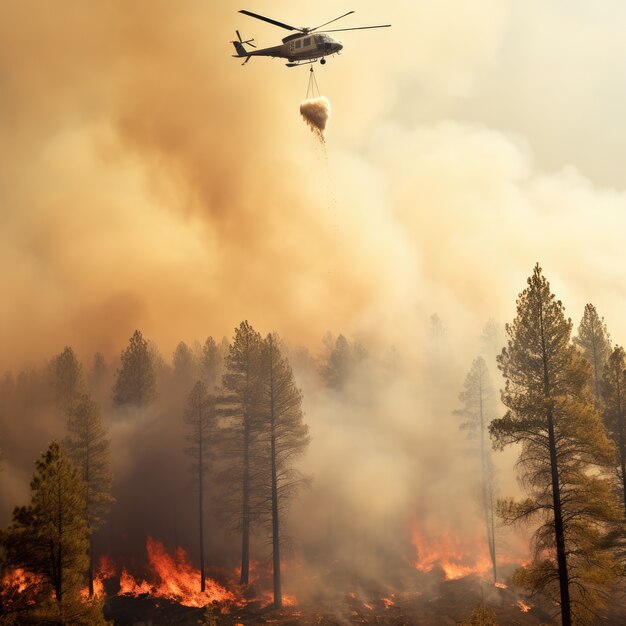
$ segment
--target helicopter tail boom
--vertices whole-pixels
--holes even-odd
[[[233,41],[233,46],[234,46],[238,56],[240,57],[249,56],[249,52],[247,51],[246,50],[242,43],[238,41]]]

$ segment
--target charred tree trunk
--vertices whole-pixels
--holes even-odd
[[[547,404],[547,419],[552,488],[556,546],[561,604],[562,626],[572,626],[566,551],[563,519],[561,507],[561,499],[555,434],[551,393],[551,388],[543,322],[543,310],[541,316],[541,337],[544,385],[544,394]]]
[[[479,381],[479,406],[480,428],[481,461],[482,475],[483,501],[483,505],[487,535],[488,545],[493,572],[493,580],[495,585],[497,574],[496,561],[494,524],[492,490],[490,486],[491,477],[487,466],[484,437],[485,437],[483,400],[482,371]]]
[[[92,598],[94,594],[94,577],[93,554],[93,542],[92,535],[91,532],[89,536],[88,551],[88,588],[89,598]]]
[[[242,519],[242,558],[241,567],[240,584],[248,584],[249,580],[249,543],[250,521],[250,461],[249,457],[250,451],[250,436],[249,415],[244,416],[243,467],[243,496]]]
[[[63,595],[62,576],[63,559],[62,542],[63,532],[64,528],[63,523],[63,509],[62,504],[61,481],[60,475],[57,473],[57,497],[58,515],[57,520],[58,542],[58,548],[56,556],[53,544],[51,540],[51,550],[53,557],[53,576],[56,600],[60,603]]]
[[[273,367],[270,365],[270,394],[271,440],[271,490],[272,512],[272,544],[273,566],[273,586],[274,608],[282,608],[281,572],[280,549],[279,520],[276,449],[275,410]]]
[[[203,463],[203,431],[202,427],[203,409],[202,404],[200,404],[199,427],[199,442],[198,463],[199,473],[198,477],[199,485],[198,497],[199,513],[199,521],[200,565],[200,580],[201,592],[205,592],[205,574],[204,551],[203,513],[203,472],[204,468]]]

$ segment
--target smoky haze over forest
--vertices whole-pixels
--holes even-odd
[[[463,531],[468,544],[484,541],[475,478],[467,470],[466,439],[460,428],[458,395],[475,356],[484,355],[496,388],[502,386],[494,358],[504,344],[504,325],[515,316],[515,299],[538,260],[576,327],[586,302],[594,302],[618,344],[626,337],[623,231],[626,200],[622,178],[624,93],[617,93],[611,77],[624,75],[620,31],[626,9],[608,1],[597,5],[591,21],[586,9],[561,0],[552,4],[498,0],[390,3],[359,2],[358,20],[394,24],[386,33],[344,35],[344,52],[316,73],[334,111],[327,130],[327,161],[297,113],[306,88],[308,71],[257,58],[241,69],[227,42],[237,29],[261,45],[275,45],[284,32],[237,14],[229,3],[186,2],[175,10],[165,1],[87,4],[74,0],[49,5],[30,1],[0,5],[0,284],[0,368],[22,384],[20,400],[3,415],[0,431],[4,470],[0,476],[0,527],[8,523],[13,506],[26,502],[34,460],[51,439],[64,437],[65,418],[55,407],[46,377],[48,361],[67,346],[73,347],[90,381],[95,352],[103,354],[107,373],[92,389],[111,437],[116,504],[97,538],[119,561],[142,568],[146,535],[194,551],[194,503],[186,456],[182,415],[193,378],[177,379],[171,358],[180,342],[232,339],[234,327],[247,318],[263,335],[275,331],[285,340],[313,440],[298,466],[313,482],[289,508],[288,525],[294,552],[310,562],[322,542],[376,578],[384,561],[415,559],[412,532]],[[121,351],[138,328],[163,359],[156,403],[141,409],[118,409],[110,398]],[[324,0],[304,8],[282,0],[245,6],[294,24],[317,24],[354,6]],[[232,569],[237,563],[237,536],[227,537],[217,519],[208,481],[207,558],[211,567]],[[340,390],[328,385],[323,372],[338,335],[364,350]],[[516,495],[515,450],[495,454],[499,494]],[[499,537],[514,558],[525,558],[526,541],[509,532]],[[484,326],[492,318],[501,328],[497,346],[480,341]],[[268,559],[266,534],[254,538],[253,560]],[[581,87],[578,71],[595,78]]]

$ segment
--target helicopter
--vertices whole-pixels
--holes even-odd
[[[264,56],[287,59],[286,67],[294,67],[302,64],[315,63],[319,59],[320,64],[326,64],[326,56],[340,53],[343,48],[342,44],[331,37],[326,33],[333,32],[390,27],[391,24],[335,29],[320,31],[318,30],[355,12],[350,11],[334,19],[313,28],[307,27],[295,27],[246,10],[241,10],[238,12],[288,30],[297,32],[282,39],[281,45],[250,51],[245,48],[245,44],[257,48],[253,43],[254,39],[243,40],[238,30],[236,32],[238,41],[232,41],[237,54],[232,57],[239,58],[245,58],[244,65],[249,61],[252,56]]]

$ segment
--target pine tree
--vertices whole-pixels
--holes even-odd
[[[485,324],[481,336],[482,352],[490,363],[495,363],[502,346],[501,343],[501,326],[493,319],[489,319]]]
[[[282,536],[281,532],[283,512],[289,500],[307,480],[294,466],[295,460],[303,454],[310,441],[308,426],[304,423],[302,408],[302,393],[296,386],[292,370],[287,360],[281,353],[277,336],[269,333],[263,344],[263,384],[261,437],[269,453],[269,479],[265,484],[266,499],[264,509],[271,511],[271,515],[267,516],[271,530],[273,565],[273,587],[274,607],[282,608],[281,567],[280,551]]]
[[[37,582],[30,591],[34,597],[34,604],[28,597],[20,607],[19,623],[46,623],[73,626],[77,625],[106,624],[102,615],[102,603],[95,601],[84,602],[81,598],[81,589],[87,565],[88,526],[84,493],[84,485],[77,470],[60,448],[58,443],[52,442],[47,450],[37,462],[35,475],[31,483],[31,502],[29,506],[16,508],[13,513],[13,521],[10,527],[2,533],[2,543],[6,551],[7,562],[10,567],[20,567],[37,576]]]
[[[51,384],[55,394],[55,398],[58,406],[65,409],[84,391],[85,383],[82,372],[82,366],[79,362],[72,348],[66,346],[62,352],[54,357],[50,364],[50,368]]]
[[[93,597],[94,561],[93,534],[103,523],[113,501],[111,494],[112,480],[109,441],[106,431],[103,426],[98,406],[87,394],[83,394],[68,410],[67,425],[68,435],[64,443],[68,456],[79,470],[85,485],[85,498],[89,536],[88,555],[88,584],[89,596]]]
[[[335,390],[340,391],[344,389],[354,368],[367,357],[367,353],[363,346],[356,342],[351,344],[341,333],[337,338],[333,346],[331,338],[326,338],[329,352],[322,370],[322,374],[328,387]]]
[[[174,353],[172,361],[174,372],[174,376],[180,381],[188,381],[190,386],[195,378],[197,369],[195,359],[193,352],[185,342],[180,341]]]
[[[592,388],[597,402],[599,402],[601,395],[601,385],[604,366],[611,351],[610,337],[608,333],[604,318],[600,318],[595,308],[592,304],[586,304],[583,316],[578,329],[578,334],[574,339],[574,343],[579,346],[588,360],[592,367]]]
[[[620,487],[623,495],[624,509],[624,517],[626,517],[626,353],[622,347],[616,346],[608,358],[604,368],[603,381],[603,414],[606,427],[617,448],[618,476],[621,483]]]
[[[474,361],[464,383],[464,389],[458,397],[464,408],[455,412],[466,420],[460,427],[466,431],[480,462],[481,499],[486,529],[488,545],[492,566],[494,584],[497,576],[495,538],[494,485],[494,474],[488,437],[488,427],[495,414],[494,401],[494,391],[485,361],[482,357],[477,357]]]
[[[593,623],[603,608],[607,589],[613,581],[615,571],[612,556],[601,548],[607,533],[607,525],[618,513],[617,504],[605,472],[614,459],[614,449],[607,437],[588,390],[589,363],[570,342],[571,321],[565,318],[563,306],[550,291],[550,287],[537,264],[525,290],[517,299],[517,318],[505,328],[510,340],[498,359],[506,384],[501,398],[508,410],[505,416],[492,422],[490,429],[495,445],[500,449],[510,444],[522,444],[518,465],[523,485],[530,495],[521,503],[510,500],[499,503],[499,512],[507,523],[537,521],[541,523],[533,535],[534,555],[532,563],[516,572],[515,581],[534,593],[541,592],[560,604],[562,626]]]
[[[187,407],[184,416],[185,423],[190,428],[186,438],[190,445],[185,451],[191,458],[191,468],[197,488],[199,520],[200,568],[200,580],[201,592],[205,591],[204,536],[204,500],[205,478],[208,472],[211,455],[211,440],[216,428],[216,402],[215,397],[208,394],[206,386],[202,381],[197,381],[189,395]]]
[[[221,447],[226,468],[222,475],[224,480],[223,513],[230,517],[231,524],[241,532],[242,548],[240,584],[249,584],[250,536],[251,524],[258,511],[255,500],[258,493],[259,470],[258,465],[259,456],[257,452],[259,427],[261,371],[260,366],[262,339],[260,334],[245,320],[235,331],[235,337],[225,361],[225,372],[222,380],[224,389],[227,395],[222,401],[221,414],[228,416],[228,424],[221,432]]]
[[[121,368],[117,372],[117,377],[113,391],[113,401],[119,405],[132,405],[140,408],[153,401],[156,397],[156,373],[153,355],[146,341],[139,330],[136,330],[130,339],[128,347],[121,353]]]
[[[213,338],[209,336],[206,340],[202,349],[202,364],[209,389],[214,389],[217,387],[222,371],[223,359],[221,351]]]

